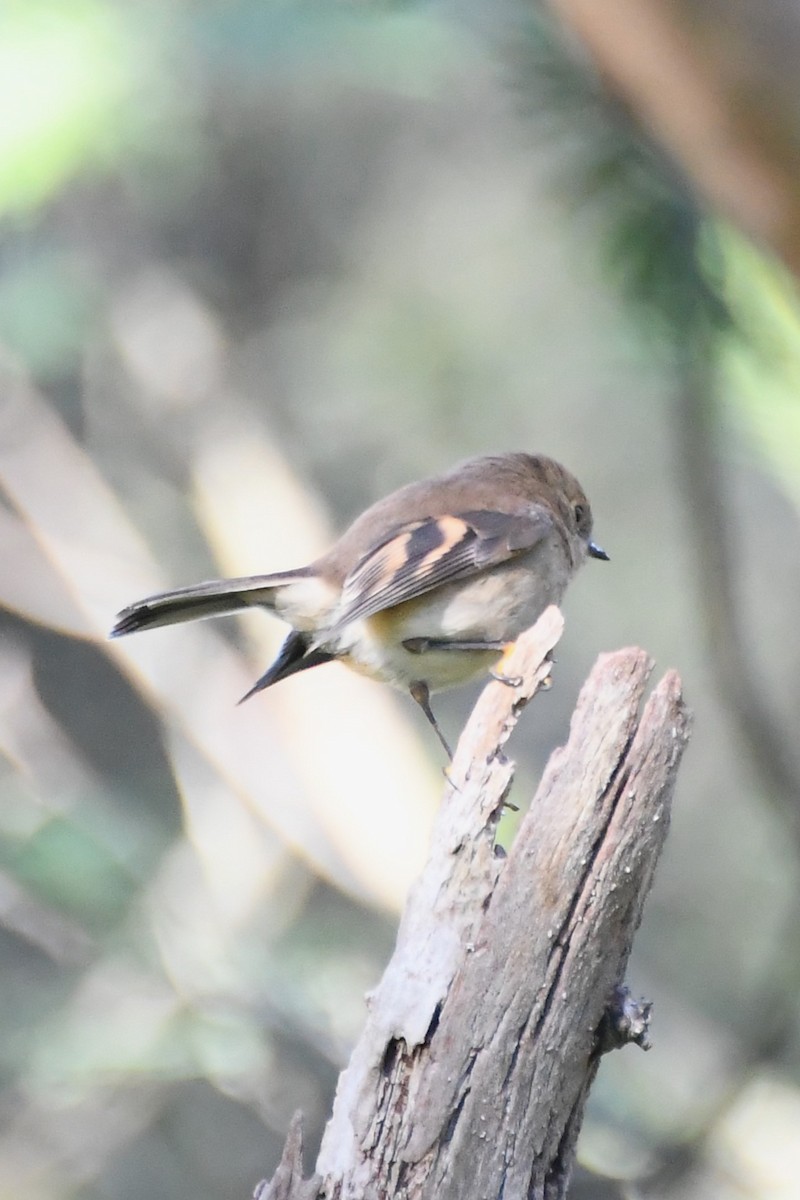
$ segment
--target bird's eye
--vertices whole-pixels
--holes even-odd
[[[576,524],[580,527],[585,519],[587,510],[585,505],[579,503],[574,506],[574,513]]]

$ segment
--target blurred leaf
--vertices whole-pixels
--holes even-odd
[[[631,312],[644,331],[666,341],[670,347],[680,347],[688,337],[729,328],[733,318],[726,301],[714,229],[676,165],[643,132],[626,108],[609,93],[587,59],[579,58],[553,23],[540,13],[530,21],[513,52],[517,83],[529,117],[547,132],[565,156],[559,191],[576,210],[592,207],[599,210],[606,232],[602,253]]]
[[[67,1006],[54,1014],[50,1022],[41,1029],[31,1071],[32,1082],[48,1091],[54,1088],[72,1093],[76,1097],[125,1072],[147,1073],[161,1077],[181,1077],[192,1071],[193,1065],[183,1038],[175,1036],[175,1020],[182,1004],[166,980],[150,971],[128,952],[96,962],[81,978]]]
[[[729,386],[729,396],[736,406],[740,420],[746,423],[748,437],[754,436],[788,494],[800,507],[800,301],[795,281],[780,264],[760,253],[743,238],[730,229],[724,236],[729,301],[737,316],[737,323],[748,331],[748,340],[732,339],[724,347],[723,367]]]
[[[92,312],[92,295],[85,271],[78,268],[75,261],[61,254],[43,251],[27,255],[0,275],[0,340],[40,378],[52,373],[61,374],[74,366],[80,353]]]
[[[13,868],[16,878],[34,888],[37,895],[95,927],[106,928],[124,913],[133,891],[133,880],[86,831],[67,821],[53,819],[32,838],[21,844],[16,854],[8,855],[9,845],[3,856]]]
[[[73,0],[69,3],[18,0],[4,5],[0,17],[0,214],[28,209],[42,202],[82,167],[109,163],[124,141],[123,106],[131,91],[133,58],[129,51],[129,31],[119,9],[95,0]]]
[[[395,6],[383,4],[335,4],[306,0],[255,0],[234,4],[209,0],[196,16],[198,36],[210,55],[235,61],[237,70],[250,72],[261,81],[302,68],[306,86],[313,87],[314,77],[340,74],[351,86],[374,86],[407,94],[427,94],[441,83],[470,42],[460,29],[426,6]]]

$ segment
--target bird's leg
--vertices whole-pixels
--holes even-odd
[[[403,647],[411,653],[420,654],[432,651],[505,651],[509,644],[501,641],[442,639],[423,637],[413,637],[403,641]]]
[[[522,676],[511,676],[503,673],[503,664],[507,662],[516,646],[515,642],[505,643],[502,656],[496,667],[490,671],[491,678],[513,688],[519,687],[523,681]],[[549,674],[539,684],[540,690],[545,691],[550,689],[552,685],[552,678]],[[547,653],[544,660],[552,664],[556,661],[551,652]]]
[[[502,655],[498,663],[490,672],[491,677],[495,680],[507,686],[514,688],[518,687],[522,682],[521,676],[514,676],[506,675],[503,670],[503,666],[507,662],[516,646],[516,642],[509,642],[502,645]]]
[[[424,637],[413,637],[403,641],[403,647],[411,653],[421,654],[433,651],[454,651],[458,652],[501,651],[502,655],[496,667],[489,672],[492,678],[511,687],[518,687],[523,680],[518,676],[509,676],[502,673],[502,667],[515,647],[515,642],[480,640],[450,640]]]
[[[409,691],[411,696],[420,707],[434,730],[448,757],[452,761],[453,756],[449,746],[436,720],[430,704],[430,693],[428,685],[423,681],[417,681],[409,684]]]

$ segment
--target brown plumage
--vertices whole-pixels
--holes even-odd
[[[488,670],[505,648],[551,603],[558,603],[570,578],[588,555],[605,560],[608,555],[591,541],[592,514],[578,480],[552,458],[516,452],[471,459],[446,474],[405,486],[363,512],[327,553],[308,566],[274,574],[208,582],[153,596],[127,607],[119,614],[112,636],[258,606],[274,612],[293,627],[276,660],[247,696],[297,672],[336,659],[367,675],[410,691],[447,747],[430,708],[429,694],[467,681]]]

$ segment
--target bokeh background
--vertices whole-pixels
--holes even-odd
[[[695,201],[685,180],[602,89],[584,54],[534,6],[499,3],[320,4],[267,0],[27,0],[0,8],[0,1193],[12,1200],[235,1200],[273,1171],[292,1111],[306,1112],[310,1169],[336,1081],[389,951],[402,899],[420,864],[442,786],[440,749],[411,702],[329,665],[235,707],[279,644],[282,628],[260,613],[111,643],[105,637],[119,607],[161,587],[302,564],[362,507],[393,487],[475,453],[525,447],[561,458],[585,484],[610,565],[589,563],[569,593],[554,689],[528,710],[512,742],[518,802],[530,795],[548,753],[564,739],[579,686],[598,652],[635,642],[681,673],[697,725],[680,779],[672,831],[627,980],[655,1001],[654,1050],[610,1055],[599,1072],[582,1140],[583,1195],[782,1200],[800,1195],[798,796],[800,339],[793,288],[778,266]],[[440,721],[454,735],[475,696],[469,691],[439,700]]]

